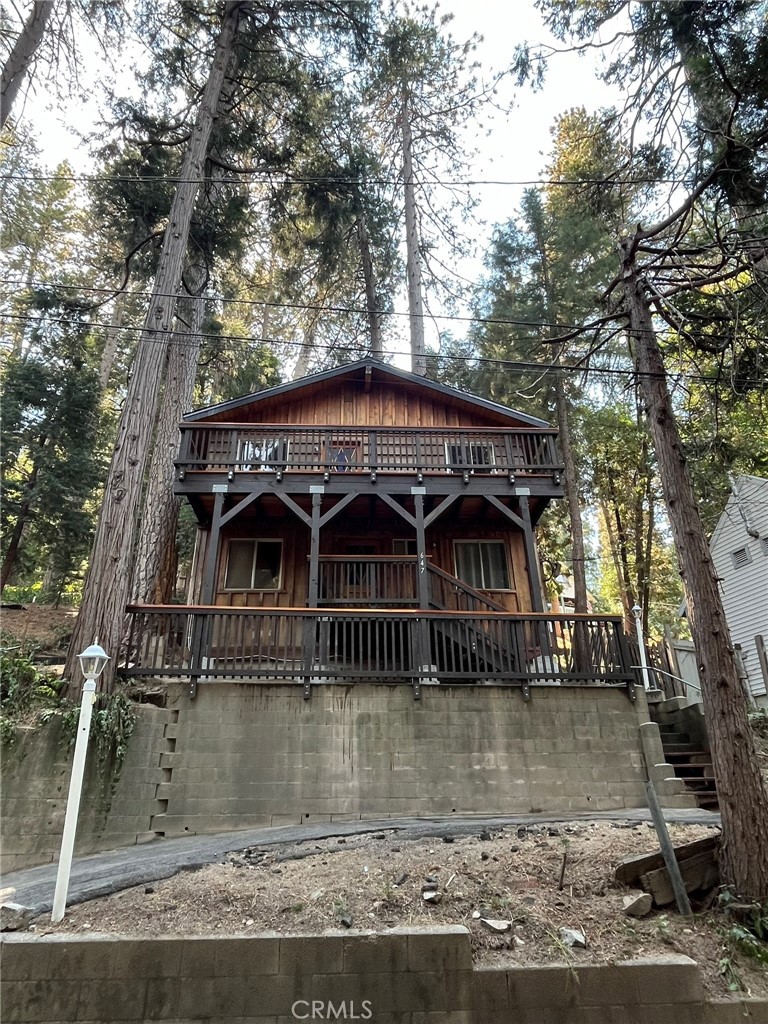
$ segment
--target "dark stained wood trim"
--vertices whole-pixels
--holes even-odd
[[[319,525],[323,527],[359,496],[356,494],[352,493],[346,495],[334,506],[330,509],[321,517]]]
[[[518,497],[523,523],[523,532],[526,555],[526,562],[529,576],[531,601],[534,612],[544,612],[542,592],[542,585],[539,568],[534,534],[531,520],[528,496],[523,495]]]
[[[437,518],[462,496],[457,493],[443,498],[425,517],[424,522],[425,528],[429,528]]]
[[[310,516],[291,498],[281,489],[275,489],[272,493],[277,497],[307,526],[311,528],[312,521]],[[321,495],[313,495],[313,503],[315,498]]]
[[[523,530],[527,529],[526,528],[525,520],[516,514],[507,506],[494,495],[485,494],[484,499],[499,511],[504,516],[510,520]],[[530,507],[529,509],[528,519],[530,525]]]
[[[231,508],[222,516],[220,525],[224,526],[238,515],[249,505],[260,497],[264,492],[264,488],[260,488],[250,493]]]
[[[391,508],[414,528],[416,527],[416,519],[398,502],[389,494],[383,491],[377,493],[381,500]],[[409,486],[408,493],[410,494],[411,489]]]
[[[225,495],[221,492],[216,492],[214,499],[214,506],[208,543],[201,592],[201,599],[204,604],[211,604],[216,591],[216,580],[218,565],[222,513]]]

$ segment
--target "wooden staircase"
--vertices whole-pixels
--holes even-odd
[[[666,762],[673,766],[676,776],[682,780],[687,788],[696,798],[699,807],[708,810],[717,811],[719,806],[710,751],[702,749],[702,745],[692,742],[689,734],[678,730],[676,726],[669,724],[660,724],[659,729]]]

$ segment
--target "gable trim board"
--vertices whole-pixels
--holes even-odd
[[[502,420],[533,428],[548,429],[551,425],[546,421],[465,392],[374,360],[366,359],[322,372],[185,414],[184,421],[207,421],[246,407],[289,396],[296,391],[346,379],[360,381],[365,387],[366,375],[370,380],[415,387],[445,399],[486,412]]]

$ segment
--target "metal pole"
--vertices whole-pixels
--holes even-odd
[[[87,679],[83,686],[80,713],[65,818],[61,849],[58,867],[51,922],[56,923],[63,920],[69,884],[74,845],[82,788],[93,706],[96,699],[96,679]]]
[[[644,639],[642,623],[642,609],[639,605],[635,605],[632,610],[635,619],[636,629],[644,687],[647,692],[651,687],[648,662]]]

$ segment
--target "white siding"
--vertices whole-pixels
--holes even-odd
[[[740,645],[752,691],[756,696],[767,693],[755,645],[755,637],[760,634],[768,646],[768,543],[763,543],[768,537],[768,480],[750,476],[740,476],[737,481],[740,496],[731,495],[721,518],[713,534],[710,546],[714,563],[720,580],[725,612],[733,642]],[[743,553],[737,561],[745,563],[735,568],[733,554],[745,549],[750,560],[745,562]],[[748,528],[759,533],[758,539],[749,535]]]

